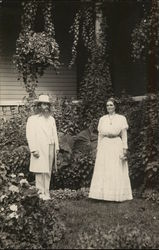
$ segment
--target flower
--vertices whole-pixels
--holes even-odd
[[[15,174],[11,174],[10,177],[12,178],[16,178],[16,175]]]
[[[25,179],[21,179],[20,182],[21,187],[23,184],[25,184],[29,185],[28,181]]]
[[[10,218],[16,218],[17,219],[18,218],[18,214],[15,212],[13,212],[7,216]]]
[[[16,212],[18,208],[17,209],[17,205],[13,204],[11,205],[9,206],[11,207],[9,207],[11,211],[12,211]]]
[[[15,192],[19,193],[19,190],[17,186],[13,185],[12,184],[9,188],[9,192],[10,191],[14,193]]]
[[[1,211],[4,211],[4,208],[2,206]]]
[[[23,173],[19,173],[18,176],[20,177],[24,177],[24,174]]]

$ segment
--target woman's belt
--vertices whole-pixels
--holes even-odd
[[[112,138],[116,138],[120,136],[118,135],[106,135],[103,137]]]

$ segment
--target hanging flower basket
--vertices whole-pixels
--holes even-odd
[[[37,33],[30,31],[27,35],[21,34],[18,40],[17,41],[17,47],[16,54],[14,57],[14,61],[17,67],[19,72],[24,74],[29,73],[29,70],[33,78],[32,80],[36,79],[36,73],[40,75],[43,75],[44,71],[44,69],[51,65],[53,66],[55,70],[58,70],[60,65],[59,58],[59,53],[60,53],[58,45],[55,40],[55,39],[47,35],[45,32]]]
[[[60,52],[59,47],[55,40],[54,28],[51,17],[52,13],[51,2],[43,2],[42,8],[45,22],[44,27],[44,32],[35,32],[32,27],[35,20],[37,9],[37,2],[35,1],[33,2],[29,1],[24,4],[24,14],[22,18],[22,30],[16,43],[16,52],[13,58],[13,61],[15,64],[19,74],[19,80],[22,76],[26,89],[30,96],[32,96],[35,94],[35,90],[38,81],[38,77],[43,75],[46,68],[52,65],[57,73],[60,66],[59,57]],[[34,11],[34,15],[32,16],[33,11]]]

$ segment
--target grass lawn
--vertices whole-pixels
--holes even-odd
[[[122,203],[110,202],[102,201],[85,198],[78,200],[65,200],[59,201],[60,207],[60,214],[62,219],[66,226],[66,231],[65,238],[56,244],[58,249],[73,249],[77,248],[76,241],[79,233],[84,232],[90,233],[95,232],[95,229],[99,226],[103,226],[105,231],[109,231],[113,227],[120,225],[124,226],[129,225],[139,227],[144,230],[149,234],[158,236],[159,230],[159,204],[154,203],[143,199],[135,199],[135,198],[131,201],[127,201]]]

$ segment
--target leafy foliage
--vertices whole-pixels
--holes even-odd
[[[129,123],[128,138],[130,155],[129,160],[129,165],[131,178],[133,187],[138,186],[145,188],[153,187],[158,188],[157,179],[158,181],[158,168],[159,164],[158,157],[159,147],[158,149],[159,123],[158,124],[159,117],[158,106],[159,104],[158,99],[158,95],[147,95],[146,99],[137,104],[128,99],[123,101],[129,105],[125,106],[124,104],[125,113],[127,117]],[[131,110],[131,113],[128,111]]]
[[[24,173],[28,180],[29,181],[33,181],[33,175],[30,171],[29,173],[30,154],[29,149],[27,146],[20,146],[18,147],[17,147],[12,150],[2,150],[1,155],[0,153],[1,159],[1,160],[8,168],[8,174],[13,174]]]
[[[57,127],[59,132],[66,134],[74,135],[78,133],[83,129],[85,125],[83,119],[82,120],[83,109],[82,104],[79,102],[75,103],[74,100],[75,102],[74,98],[62,98],[58,99],[58,97],[56,100],[52,100],[52,114],[55,118]]]
[[[159,68],[158,51],[159,53],[159,34],[158,29],[159,21],[158,17],[159,7],[158,1],[154,0],[150,1],[143,1],[146,3],[142,3],[144,11],[144,16],[139,24],[137,24],[132,33],[132,56],[134,60],[143,59],[143,60],[146,64],[147,70],[147,78],[148,80],[147,85],[147,89],[148,93],[154,93],[158,90],[157,85],[157,72]],[[149,5],[146,8],[150,10],[148,11],[147,12],[144,8],[145,5]]]
[[[59,70],[58,69],[60,65],[59,58],[59,47],[55,40],[55,35],[54,28],[52,20],[52,1],[38,1],[35,0],[31,1],[23,1],[23,12],[21,24],[21,29],[22,29],[16,44],[16,52],[14,56],[14,62],[17,68],[19,73],[19,77],[23,76],[23,80],[27,91],[31,97],[35,95],[35,90],[38,81],[38,77],[43,75],[45,70],[49,66],[53,66],[55,70]],[[36,17],[38,7],[41,7],[44,18],[44,31],[36,33],[34,30],[34,24]]]
[[[96,119],[98,119],[102,109],[103,113],[104,111],[103,103],[105,102],[106,98],[111,96],[112,94],[111,78],[110,76],[108,60],[108,53],[107,30],[107,25],[106,20],[102,15],[99,36],[98,40],[95,28],[95,19],[98,11],[102,12],[102,7],[98,10],[92,2],[87,4],[82,3],[82,5],[75,17],[73,25],[71,27],[70,32],[73,33],[74,41],[73,39],[72,56],[72,60],[70,66],[74,63],[77,56],[78,56],[79,46],[83,45],[85,54],[88,59],[84,66],[84,72],[83,77],[79,85],[78,97],[84,101],[84,109],[83,114],[85,117],[85,121],[90,124],[91,119],[93,114]],[[94,102],[99,104],[96,106],[93,104]]]
[[[26,140],[25,131],[26,121],[27,117],[22,117],[21,114],[16,114],[18,115],[12,116],[9,120],[3,121],[5,120],[1,120],[0,137],[0,143],[1,149],[5,149],[4,150],[9,148],[13,149],[22,145],[24,145],[26,144]]]
[[[150,55],[154,53],[156,53],[156,57],[158,55],[157,53],[159,46],[158,48],[159,43],[158,26],[159,23],[158,16],[159,7],[156,0],[152,0],[151,8],[149,13],[145,10],[144,16],[140,23],[134,28],[132,35],[132,47],[133,45],[132,55],[134,59],[138,59],[141,58],[146,59],[148,55]],[[157,64],[156,67],[158,68]],[[144,9],[144,4],[143,7]]]
[[[159,122],[158,124],[159,118],[159,102],[158,95],[153,95],[148,97],[147,101],[145,103],[145,108],[144,112],[145,114],[144,125],[142,133],[143,138],[144,138],[142,146],[142,155],[141,157],[143,161],[145,176],[144,184],[148,187],[157,187],[158,180],[159,166],[159,161],[158,157],[159,153],[159,148],[158,144],[159,136]]]
[[[51,199],[56,201],[59,200],[69,200],[67,199],[76,200],[86,198],[88,197],[89,189],[90,188],[81,188],[76,190],[68,189],[70,188],[66,188],[64,189],[59,189],[51,191]]]
[[[90,186],[90,181],[91,181],[94,164],[96,154],[97,138],[97,133],[94,133],[91,126],[90,128],[83,130],[79,133],[73,136],[67,135],[61,136],[59,141],[60,143],[60,152],[58,156],[58,172],[53,176],[52,185],[53,189],[61,188],[78,189],[82,187],[86,187]]]
[[[54,189],[56,189],[63,188],[61,189],[67,188],[76,190],[81,188],[84,187],[89,187],[93,171],[94,161],[94,159],[92,159],[91,155],[79,153],[79,154],[75,156],[76,155],[72,154],[71,158],[68,164],[59,169],[58,172],[53,175],[51,187]]]
[[[89,233],[81,232],[78,237],[77,240],[77,246],[81,249],[153,249],[158,247],[159,245],[159,241],[157,237],[152,234],[148,235],[146,231],[140,228],[129,226],[118,226],[113,228],[112,228],[108,231],[106,231],[102,228],[98,227],[93,230]]]
[[[142,194],[142,198],[147,199],[145,200],[149,200],[153,202],[159,203],[159,191],[153,188],[149,188],[145,190],[144,191]]]
[[[1,161],[9,168],[8,173],[12,173],[17,174],[21,172],[25,173],[25,175],[30,179],[28,180],[32,180],[32,176],[29,172],[29,167],[30,155],[29,150],[27,145],[26,134],[26,123],[27,119],[32,113],[33,112],[32,107],[33,103],[30,101],[31,102],[27,102],[25,106],[19,107],[18,112],[19,113],[14,113],[10,118],[10,119],[5,120],[1,119],[0,136],[0,148],[1,146],[0,157]]]
[[[7,175],[2,179],[2,183],[0,191],[0,207],[1,211],[0,216],[1,222],[0,229],[1,233],[0,246],[1,249],[8,249],[13,247],[13,245],[15,249],[26,249],[30,248],[35,249],[54,248],[54,244],[60,240],[63,236],[65,230],[65,226],[61,221],[58,215],[58,207],[56,202],[47,201],[40,200],[38,196],[37,191],[34,187],[29,185],[22,172],[17,175],[12,174]],[[0,168],[6,175],[6,170],[5,165],[0,164]]]

